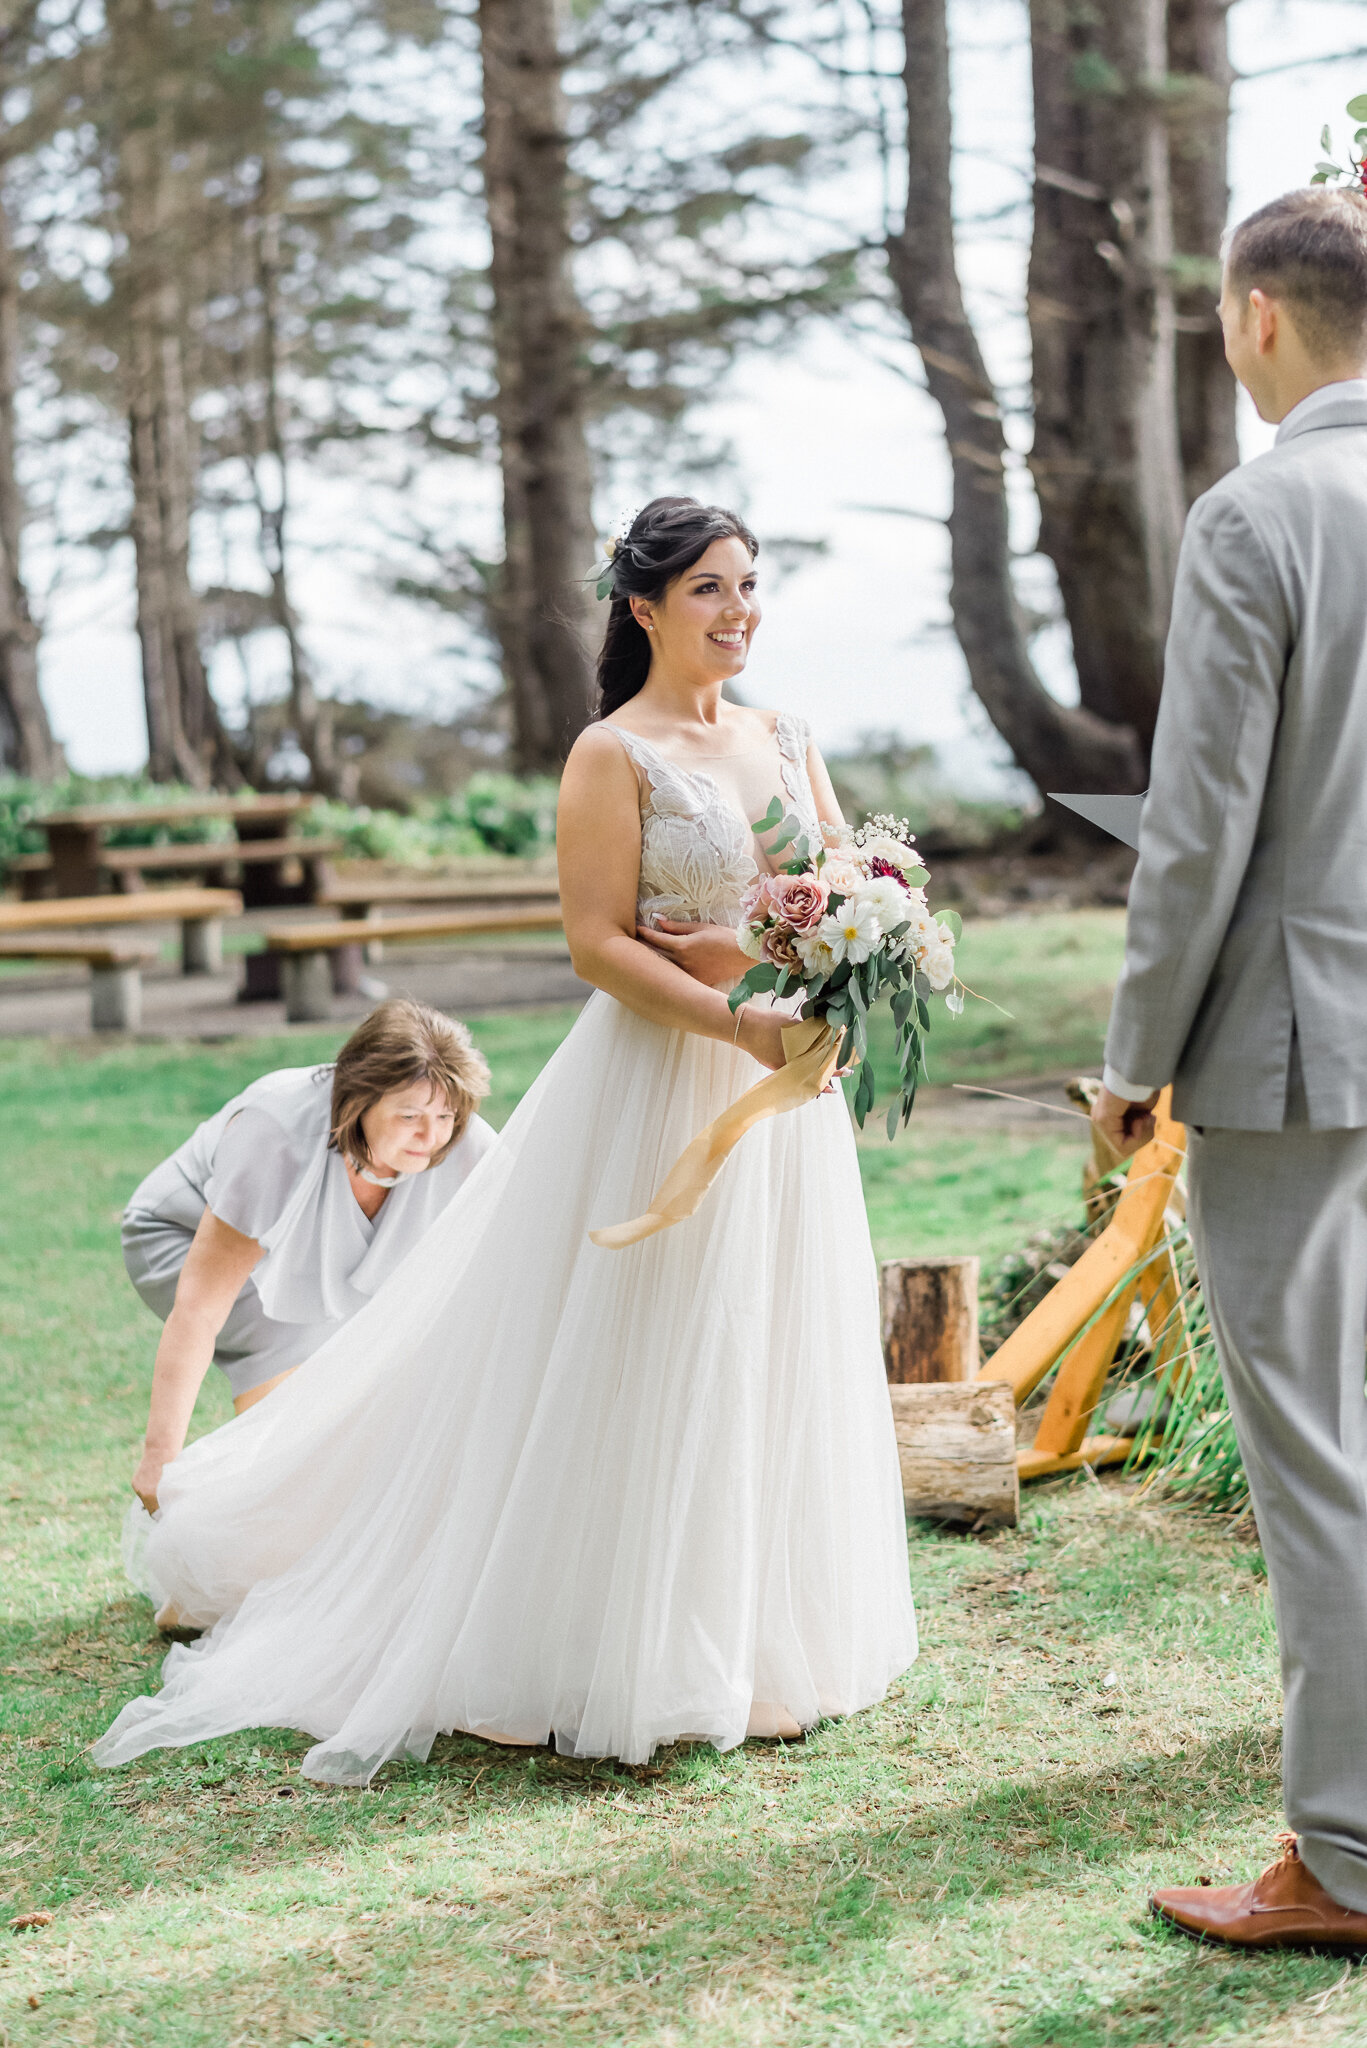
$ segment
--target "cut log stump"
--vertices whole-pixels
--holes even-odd
[[[880,1266],[882,1337],[888,1380],[896,1385],[959,1382],[973,1379],[979,1371],[978,1310],[979,1262],[975,1256],[889,1260]]]
[[[971,1381],[936,1385],[891,1385],[890,1392],[907,1514],[926,1518],[991,1526],[1015,1526],[1019,1517],[1019,1484],[1016,1454],[1016,1413],[1011,1388],[1003,1382]]]

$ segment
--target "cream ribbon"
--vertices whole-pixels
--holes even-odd
[[[785,1067],[772,1072],[747,1091],[691,1141],[662,1182],[645,1213],[626,1223],[589,1232],[591,1242],[603,1248],[621,1250],[695,1214],[733,1147],[757,1123],[814,1099],[822,1092],[836,1067],[841,1034],[836,1028],[814,1019],[798,1021],[782,1030]]]

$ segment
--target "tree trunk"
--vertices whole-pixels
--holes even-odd
[[[1226,362],[1215,301],[1218,294],[1221,242],[1228,211],[1227,146],[1232,75],[1227,36],[1228,0],[1168,0],[1168,67],[1170,75],[1170,168],[1176,267],[1176,366],[1180,447],[1186,499],[1189,504],[1238,463],[1235,380]]]
[[[1028,303],[1032,342],[1035,431],[1031,464],[1041,509],[1040,548],[1054,563],[1070,628],[1082,704],[1099,717],[1135,729],[1147,753],[1156,720],[1171,594],[1185,505],[1177,421],[1173,238],[1164,80],[1167,65],[1165,0],[1030,0],[1035,130],[1035,207]]]
[[[512,705],[515,751],[522,772],[556,771],[591,714],[592,666],[587,649],[594,624],[589,576],[595,551],[591,506],[591,473],[584,421],[585,383],[580,354],[584,323],[572,282],[568,150],[555,0],[481,0],[478,9],[484,88],[484,178],[491,243],[491,281],[504,503],[505,556],[495,610]]]
[[[190,525],[196,474],[196,441],[186,385],[183,343],[184,310],[176,280],[188,256],[193,224],[185,211],[177,212],[170,105],[177,77],[164,41],[164,19],[151,0],[114,0],[107,6],[117,135],[113,160],[119,225],[126,247],[120,265],[124,378],[129,424],[138,621],[148,728],[150,774],[157,780],[181,779],[196,787],[240,781],[233,753],[209,690],[198,637],[197,606],[189,575]]]
[[[19,283],[6,212],[0,195],[0,768],[42,781],[52,781],[65,770],[64,754],[54,740],[38,688],[37,659],[38,632],[32,618],[19,564],[24,506],[16,472],[15,402],[19,375]]]
[[[979,1262],[977,1256],[940,1256],[882,1262],[879,1267],[882,1338],[888,1382],[926,1384],[975,1379],[980,1365],[978,1318]]]
[[[1012,582],[1005,481],[1005,443],[1000,411],[964,306],[957,271],[950,182],[951,136],[948,47],[945,0],[903,0],[908,148],[908,194],[904,226],[887,245],[893,281],[925,369],[928,387],[943,413],[952,466],[950,607],[973,687],[1016,760],[1041,790],[1130,791],[1143,787],[1143,758],[1132,727],[1062,705],[1044,688],[1030,660]]]
[[[280,260],[280,222],[274,187],[273,166],[267,153],[261,160],[255,247],[261,315],[261,405],[259,439],[252,466],[263,560],[270,579],[272,612],[286,640],[289,664],[291,713],[298,743],[310,762],[314,787],[333,794],[338,790],[331,707],[320,702],[290,593],[286,541],[289,506],[288,456],[280,381],[281,359],[279,284]],[[262,456],[269,456],[274,473],[274,491],[268,491],[262,473]]]

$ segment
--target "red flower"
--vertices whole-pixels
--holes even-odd
[[[897,867],[880,856],[875,856],[870,865],[871,876],[891,879],[905,889],[907,885],[905,876]]]

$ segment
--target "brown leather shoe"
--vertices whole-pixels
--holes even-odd
[[[1251,1883],[1226,1887],[1194,1886],[1167,1888],[1151,1894],[1150,1907],[1157,1919],[1198,1940],[1258,1949],[1295,1948],[1367,1955],[1367,1914],[1338,1905],[1300,1858],[1294,1834],[1278,1836],[1285,1853]]]

